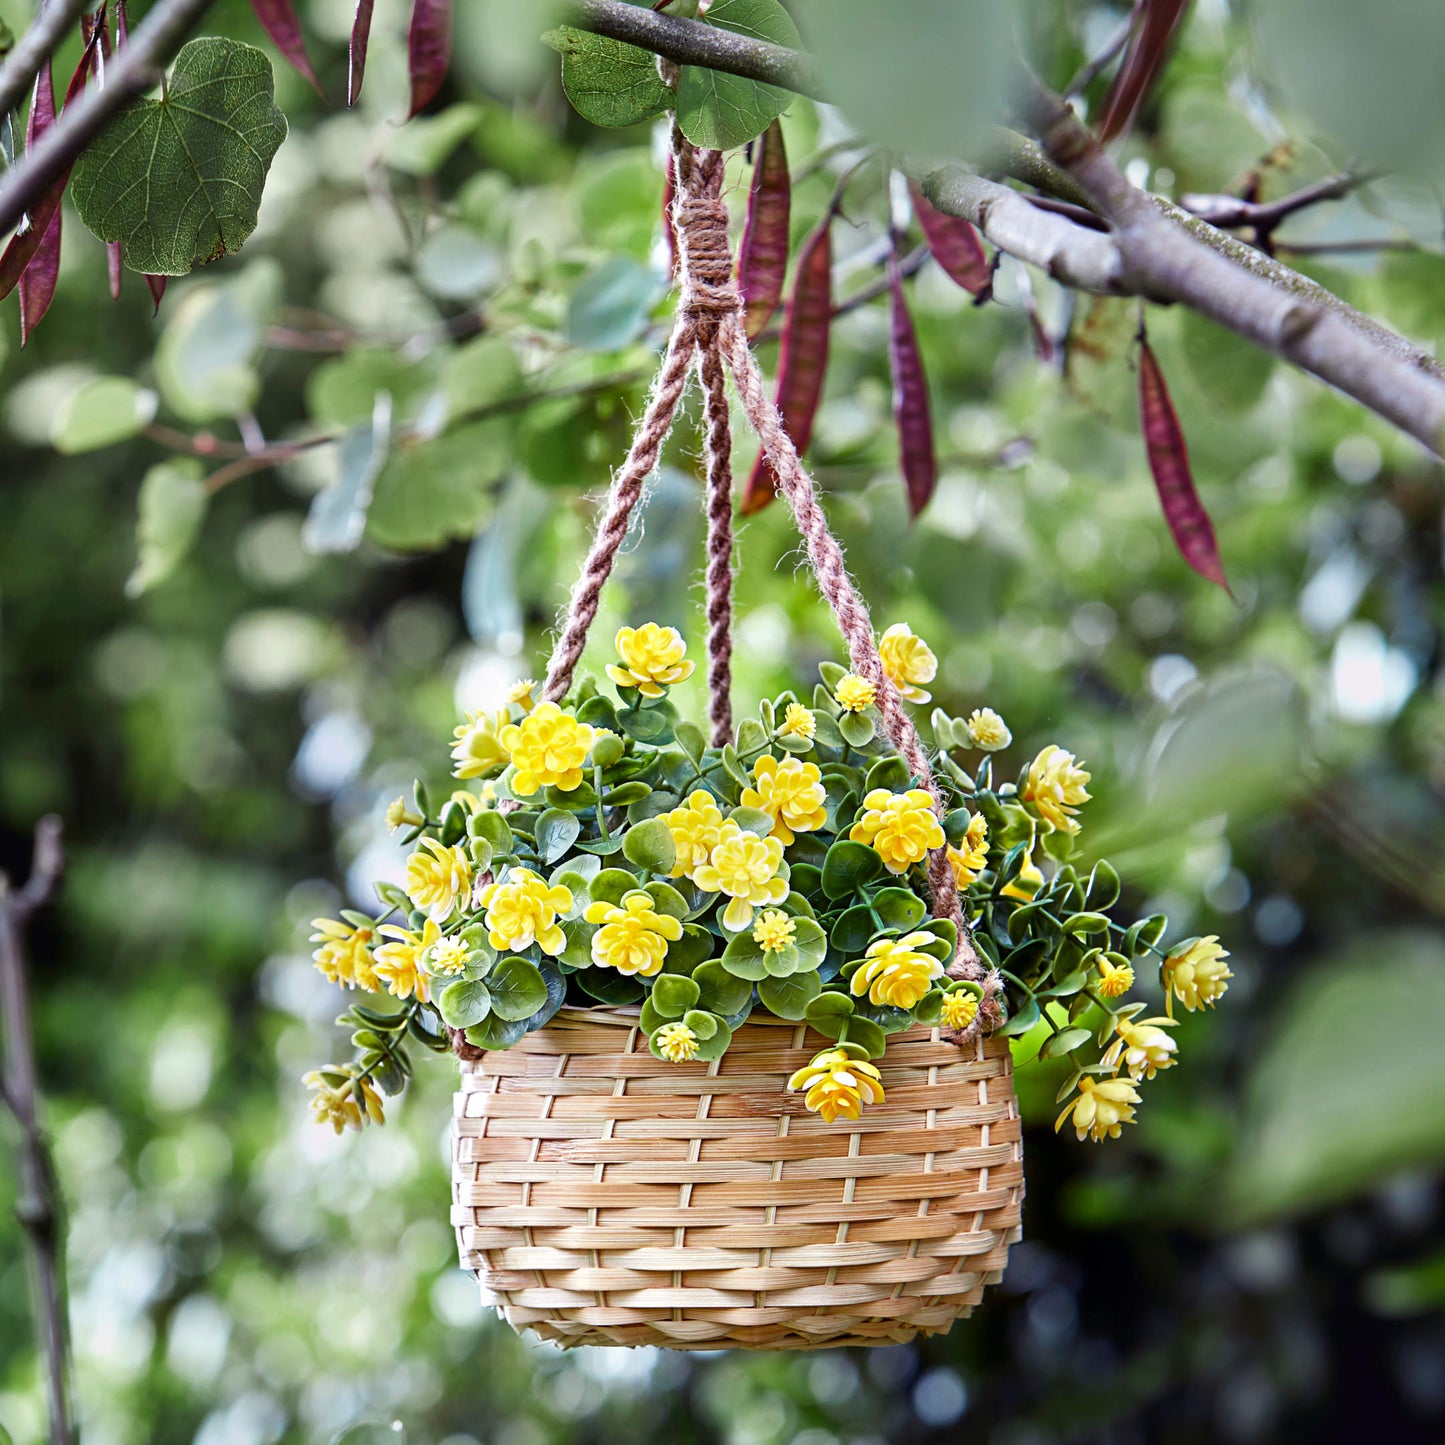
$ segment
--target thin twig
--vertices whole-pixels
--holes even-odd
[[[1134,0],[1130,14],[1097,55],[1083,66],[1069,83],[1063,93],[1065,99],[1081,94],[1123,50],[1128,43],[1138,24],[1144,9],[1144,0]]]
[[[1371,180],[1373,176],[1344,173],[1323,179],[1271,202],[1258,202],[1222,194],[1186,194],[1180,197],[1179,204],[1182,209],[1220,229],[1252,228],[1260,235],[1267,235],[1290,216],[1319,203],[1343,198],[1355,189]]]
[[[63,42],[83,10],[92,0],[48,0],[34,22],[21,36],[0,68],[0,116],[14,109],[29,91],[43,64]]]
[[[32,871],[24,887],[11,893],[6,879],[0,874],[0,1014],[5,1040],[4,1102],[17,1121],[21,1135],[18,1159],[20,1186],[15,1213],[31,1241],[36,1333],[46,1363],[52,1445],[71,1445],[67,1319],[59,1197],[50,1149],[39,1122],[39,1097],[22,935],[31,916],[51,898],[64,866],[60,819],[47,815],[36,827]]]
[[[66,106],[57,120],[6,176],[0,191],[0,235],[15,228],[21,218],[112,117],[132,100],[152,89],[162,79],[162,69],[215,0],[157,0],[143,23],[131,33],[128,44],[111,59],[104,88],[90,87],[73,104]]]

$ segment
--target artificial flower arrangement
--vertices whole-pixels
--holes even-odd
[[[945,845],[977,952],[1003,981],[996,1032],[1039,1039],[1038,1056],[1074,1062],[1058,1098],[1080,1140],[1117,1137],[1140,1103],[1139,1084],[1176,1063],[1173,1006],[1213,1006],[1232,977],[1217,937],[1187,939],[1164,951],[1162,914],[1122,926],[1107,915],[1121,892],[1115,869],[1099,861],[1085,878],[1071,863],[1091,775],[1062,747],[1048,745],[1010,782],[995,782],[995,758],[1013,742],[1002,717],[984,708],[963,720],[932,712],[943,817],[881,734],[872,682],[827,662],[809,699],[784,692],[738,726],[732,743],[713,748],[668,697],[694,670],[678,631],[650,623],[618,632],[613,701],[588,677],[563,702],[536,701],[534,684],[519,683],[501,711],[471,715],[454,733],[454,776],[467,785],[436,806],[423,785],[388,809],[388,824],[414,846],[404,886],[376,884],[383,912],[315,921],[316,964],[330,980],[403,1001],[400,1013],[356,1003],[344,1015],[357,1057],[309,1073],[315,1117],[338,1130],[384,1119],[381,1094],[399,1094],[409,1077],[408,1038],[443,1053],[457,1044],[502,1051],[570,1005],[636,1006],[652,1054],[679,1067],[717,1059],[754,1008],[809,1026],[832,1042],[787,1081],[823,1119],[854,1118],[885,1095],[878,1066],[890,1035],[918,1023],[963,1032],[977,1021],[983,990],[949,972],[959,943],[954,923],[928,916],[927,854]],[[937,663],[926,643],[899,623],[878,640],[885,673],[907,702],[927,705]],[[1128,1000],[1141,959],[1157,960],[1168,1007],[1163,1017],[1140,1017],[1147,1005]]]

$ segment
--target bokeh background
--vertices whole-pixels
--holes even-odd
[[[1135,916],[1162,907],[1179,934],[1219,933],[1237,976],[1216,1015],[1181,1028],[1181,1064],[1148,1086],[1138,1125],[1107,1147],[1055,1138],[1049,1067],[1022,1075],[1029,1188],[1024,1241],[985,1307],[942,1340],[811,1356],[550,1350],[519,1341],[485,1312],[454,1261],[445,1160],[451,1068],[430,1060],[385,1129],[339,1140],[309,1123],[300,1073],[343,1050],[338,995],[310,967],[306,924],[398,872],[381,811],[416,775],[441,783],[455,715],[543,668],[551,629],[667,325],[655,135],[594,130],[569,113],[529,6],[459,6],[457,67],[437,112],[404,127],[403,7],[380,0],[360,110],[323,106],[278,59],[278,100],[292,123],[245,253],[172,285],[157,319],[137,276],[110,302],[102,250],[71,217],[55,308],[22,354],[10,306],[0,332],[0,868],[23,875],[35,818],[63,814],[72,858],[62,900],[32,931],[36,1028],[67,1217],[77,1381],[86,1444],[565,1445],[639,1438],[741,1445],[851,1445],[961,1439],[1011,1445],[1074,1441],[1438,1440],[1445,1431],[1445,1047],[1445,605],[1439,470],[1379,422],[1194,318],[1160,312],[1148,318],[1219,533],[1235,601],[1184,568],[1161,520],[1134,419],[1130,304],[1087,306],[1006,262],[995,303],[979,308],[929,263],[909,285],[932,390],[943,481],[925,517],[908,526],[896,463],[881,302],[840,316],[812,457],[834,521],[880,624],[907,620],[941,656],[938,702],[955,714],[987,703],[1005,714],[1023,756],[1056,740],[1094,770],[1083,850],[1119,866]],[[1267,157],[1266,195],[1318,178],[1335,161],[1273,104],[1243,18],[1202,3],[1126,157],[1133,177],[1167,193],[1235,187]],[[340,475],[334,446],[234,480],[213,495],[193,545],[151,539],[170,576],[131,593],[139,481],[181,438],[364,427],[382,391],[411,435],[381,470],[364,542],[341,555],[307,549],[311,498]],[[1412,249],[1289,256],[1360,305],[1428,344],[1445,335],[1440,212],[1427,188],[1387,179],[1280,232],[1307,245],[1386,235]],[[737,689],[742,700],[810,680],[839,647],[778,506],[742,527]],[[648,618],[681,626],[701,650],[696,407],[676,434],[596,633]],[[44,1425],[7,1131],[0,1129],[0,1440],[39,1442]],[[877,281],[890,202],[875,166],[855,180],[836,239],[840,298]],[[827,202],[840,121],[800,101],[786,117],[799,236]],[[1123,12],[1075,3],[1040,7],[1052,78],[1062,80]],[[96,376],[128,377],[156,396],[152,433],[92,448]],[[348,4],[301,6],[329,97],[343,93]],[[264,45],[245,4],[224,0],[207,28]]]

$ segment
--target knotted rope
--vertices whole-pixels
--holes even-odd
[[[926,749],[883,665],[868,610],[848,575],[844,555],[766,386],[745,332],[721,192],[724,162],[720,152],[694,149],[674,122],[672,138],[676,184],[671,211],[682,288],[674,329],[628,455],[616,475],[548,668],[543,697],[558,701],[567,691],[632,513],[655,466],[682,396],[694,352],[704,401],[707,484],[707,665],[713,744],[718,747],[731,739],[730,679],[731,669],[732,514],[731,433],[724,372],[730,372],[744,412],[759,438],[805,544],[812,569],[846,643],[853,670],[872,684],[886,735],[943,816],[944,805]],[[977,1020],[958,1035],[960,1043],[998,1019],[999,974],[986,969],[974,949],[945,846],[931,852],[927,866],[935,916],[953,921],[959,934],[958,953],[949,975],[981,983],[984,995]]]

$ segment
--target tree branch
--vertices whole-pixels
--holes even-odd
[[[49,1147],[39,1123],[38,1094],[22,934],[31,916],[50,899],[64,866],[60,819],[49,815],[37,825],[31,876],[23,889],[10,893],[6,879],[0,874],[0,1014],[5,1040],[4,1101],[18,1123],[21,1136],[18,1157],[20,1187],[15,1214],[31,1239],[37,1337],[47,1364],[52,1445],[69,1445],[73,1437],[70,1423],[67,1361],[68,1353],[62,1233],[59,1220],[58,1194]]]
[[[105,87],[90,87],[72,104],[65,107],[54,125],[47,130],[35,146],[6,176],[0,190],[0,235],[14,229],[47,188],[73,162],[83,148],[123,106],[157,86],[164,66],[215,0],[158,0],[141,25],[132,32],[128,42],[107,65]]]
[[[821,98],[813,58],[804,52],[751,38],[619,0],[568,0],[561,15],[566,25],[642,47],[679,64],[694,65],[771,84],[814,98]]]
[[[13,109],[25,98],[42,66],[63,41],[82,11],[91,0],[49,0],[33,23],[20,38],[0,68],[0,116]]]

